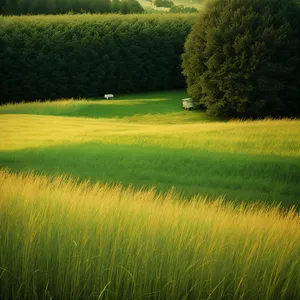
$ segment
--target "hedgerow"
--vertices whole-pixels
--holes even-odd
[[[124,16],[112,15],[108,16],[94,15],[77,15],[70,16],[0,17],[0,75],[1,103],[13,101],[73,97],[88,97],[100,95],[107,93],[122,93],[181,88],[185,86],[181,71],[181,56],[185,39],[191,29],[194,17],[190,15],[173,16],[162,16],[158,20],[155,16],[137,15]]]

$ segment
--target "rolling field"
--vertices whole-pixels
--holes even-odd
[[[126,186],[131,185],[138,188],[155,186],[159,192],[166,192],[173,187],[188,198],[198,194],[211,197],[222,196],[231,201],[255,201],[281,202],[283,206],[298,205],[300,193],[298,187],[300,176],[299,171],[300,159],[300,123],[296,120],[235,121],[225,122],[208,117],[202,112],[183,112],[180,106],[180,99],[186,96],[183,92],[175,92],[121,96],[119,100],[69,100],[54,102],[8,105],[0,107],[1,130],[0,159],[0,167],[18,171],[32,170],[49,175],[71,175],[76,178],[113,183],[117,182]]]
[[[209,117],[198,111],[182,111],[179,100],[187,96],[181,91],[118,96],[115,100],[90,99],[11,104],[0,107],[0,299],[212,299],[300,299],[300,221],[299,217],[300,181],[300,120],[288,120],[226,121]]]

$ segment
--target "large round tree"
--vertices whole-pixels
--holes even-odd
[[[205,107],[210,114],[218,116],[233,117],[245,117],[258,118],[268,116],[276,117],[289,116],[297,116],[300,112],[300,18],[299,9],[294,0],[213,0],[208,3],[205,10],[200,15],[187,39],[183,56],[183,72],[187,80],[188,93],[192,98],[195,104]]]

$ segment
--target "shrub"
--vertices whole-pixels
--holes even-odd
[[[144,10],[140,3],[136,0],[123,0],[121,1],[120,2],[120,7],[119,12],[122,14],[139,13],[145,12],[144,11]]]
[[[299,63],[300,55],[299,9],[293,0],[219,0],[209,3],[195,24],[185,44],[185,52],[183,56],[183,72],[187,81],[188,93],[196,104],[205,106],[208,112],[213,115],[229,117],[252,117],[256,118],[268,116],[278,117],[285,116],[294,116],[300,113],[299,95],[300,89]]]
[[[157,7],[164,7],[169,8],[175,5],[174,4],[171,0],[154,0],[154,5]]]
[[[177,5],[179,6],[174,5],[170,8],[169,12],[172,13],[194,13],[199,11],[196,8],[192,7],[186,7],[182,5]]]
[[[12,101],[77,97],[87,97],[101,95],[105,93],[120,93],[149,91],[163,89],[174,89],[184,87],[184,79],[181,73],[181,61],[180,56],[183,52],[184,41],[190,31],[194,19],[189,16],[178,16],[166,15],[158,19],[154,16],[140,15],[119,16],[115,15],[106,16],[92,15],[67,15],[63,16],[0,17],[0,79],[1,103]]]

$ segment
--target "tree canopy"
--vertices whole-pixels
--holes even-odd
[[[196,104],[205,107],[210,114],[219,116],[232,117],[245,117],[258,118],[268,116],[278,117],[285,116],[297,116],[300,112],[299,96],[300,90],[300,78],[299,74],[300,60],[300,17],[299,9],[294,0],[217,0],[207,4],[206,9],[201,13],[185,43],[185,52],[183,56],[183,73],[186,77],[188,93]]]

